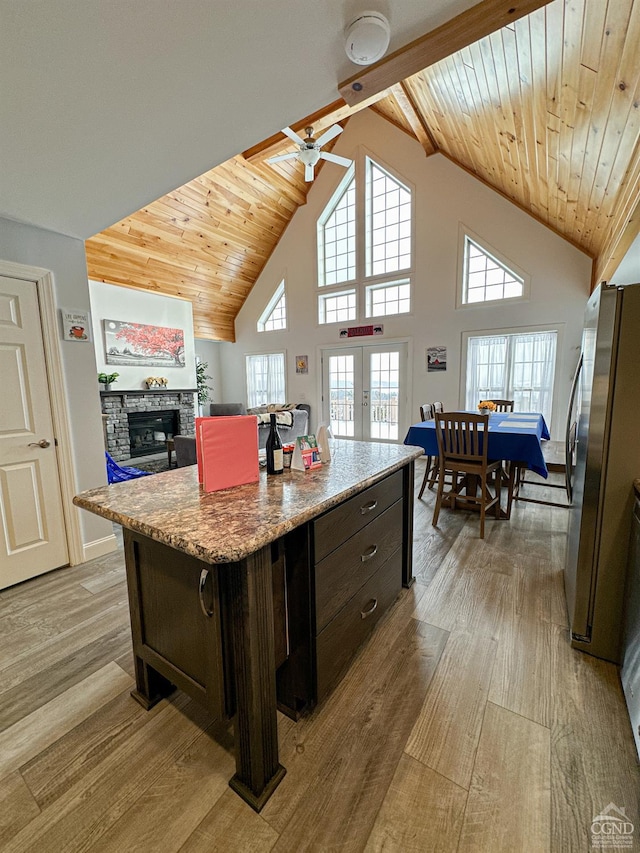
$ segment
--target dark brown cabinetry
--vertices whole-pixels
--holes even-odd
[[[233,710],[225,706],[225,683],[218,569],[138,534],[125,531],[125,543],[133,643],[137,669],[144,671],[144,681],[150,677],[148,667],[202,703],[218,718],[228,715]],[[147,708],[168,691],[166,684],[149,697],[136,690],[135,697]]]
[[[338,680],[351,659],[402,588],[402,550],[403,512],[402,472],[397,472],[314,521],[314,553],[316,557],[313,568],[315,594],[316,700],[322,700]]]
[[[259,812],[286,773],[278,760],[277,707],[295,718],[326,696],[341,678],[354,655],[401,590],[412,582],[411,563],[414,459],[420,454],[415,448],[338,441],[335,462],[308,476],[291,475],[276,483],[261,481],[236,490],[203,495],[189,470],[96,490],[75,497],[76,504],[123,525],[136,677],[135,698],[148,709],[178,686],[208,708],[214,717],[233,717],[237,771],[228,784]]]

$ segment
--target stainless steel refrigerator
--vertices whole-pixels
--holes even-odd
[[[633,480],[640,476],[640,283],[623,287],[601,285],[592,295],[586,308],[581,357],[576,374],[572,396],[576,401],[577,437],[569,534],[565,570],[565,586],[571,633],[572,645],[600,658],[620,663],[626,572],[633,507]],[[573,419],[570,407],[567,425],[569,430]]]

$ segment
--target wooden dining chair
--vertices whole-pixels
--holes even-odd
[[[432,403],[434,414],[443,413],[444,411],[444,406],[442,402],[440,401],[439,401]]]
[[[418,496],[418,500],[421,498],[428,483],[430,488],[432,488],[437,478],[438,467],[438,463],[434,461],[433,456],[427,456],[425,470],[422,482]],[[425,403],[420,406],[420,416],[422,422],[433,420],[435,412],[433,403]]]
[[[492,401],[496,407],[495,412],[514,412],[514,400],[494,399]]]
[[[436,527],[442,503],[447,499],[454,510],[458,502],[480,507],[480,538],[484,539],[485,515],[488,509],[496,506],[496,515],[499,510],[502,475],[500,459],[489,463],[487,457],[489,416],[462,412],[440,413],[434,417],[439,451],[439,471],[438,488],[432,523]],[[462,494],[462,489],[469,486],[468,482],[471,477],[476,477],[479,485],[479,494],[472,488],[473,494]],[[495,474],[494,494],[489,490],[488,474]],[[449,491],[444,491],[446,474],[450,474],[452,478]]]

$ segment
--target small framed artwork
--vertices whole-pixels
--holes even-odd
[[[442,346],[426,347],[426,360],[427,372],[446,371],[446,364],[447,358],[446,347]]]
[[[60,309],[61,320],[63,331],[63,340],[68,341],[91,341],[91,329],[89,312],[85,311],[77,311],[65,309]]]
[[[308,355],[297,355],[296,358],[296,374],[308,374]]]

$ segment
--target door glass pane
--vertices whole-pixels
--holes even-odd
[[[335,437],[354,437],[354,365],[355,359],[353,355],[329,356],[329,395],[331,428]]]
[[[372,353],[370,363],[370,435],[372,439],[382,439],[397,440],[399,424],[398,412],[399,388],[399,352],[394,352]]]

